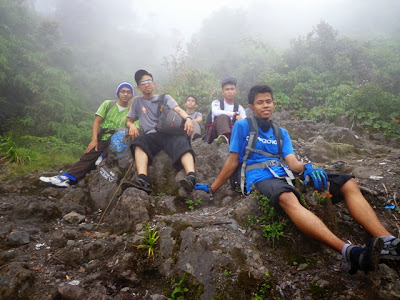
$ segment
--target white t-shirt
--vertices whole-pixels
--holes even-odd
[[[218,100],[214,100],[211,105],[212,115],[212,122],[214,122],[215,117],[219,116],[224,114],[229,116],[232,120],[234,113],[234,104],[228,104],[224,99],[224,108],[225,109],[221,110],[220,105],[220,101]],[[238,109],[239,114],[243,119],[246,118],[246,114],[244,108],[240,105],[239,104]]]

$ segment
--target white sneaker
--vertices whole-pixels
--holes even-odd
[[[63,187],[65,188],[70,186],[70,179],[67,177],[63,175],[56,175],[58,176],[48,177],[40,177],[39,180],[46,183],[59,187]]]

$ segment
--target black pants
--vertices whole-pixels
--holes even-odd
[[[102,152],[105,158],[108,154],[108,148],[110,144],[110,139],[106,141],[102,141],[98,142],[98,150],[93,149],[89,152],[82,155],[79,161],[74,164],[68,171],[67,173],[74,177],[78,180],[84,177],[88,173],[96,168],[95,162]]]

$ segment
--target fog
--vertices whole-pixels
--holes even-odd
[[[397,14],[400,10],[400,2],[396,0],[326,0],[289,0],[271,1],[207,0],[197,1],[175,0],[166,1],[162,0],[141,1],[137,0],[116,0],[112,1],[100,0],[35,0],[35,9],[45,15],[56,19],[60,24],[63,38],[71,44],[81,47],[97,46],[103,50],[91,53],[94,60],[98,54],[103,59],[115,59],[116,68],[123,68],[116,56],[129,61],[128,65],[131,69],[148,68],[158,73],[161,78],[167,75],[166,69],[163,65],[164,58],[174,53],[179,44],[185,52],[191,45],[204,47],[215,42],[218,47],[230,47],[244,38],[251,38],[267,44],[274,49],[284,49],[289,47],[291,40],[307,34],[321,21],[325,21],[341,34],[356,39],[369,39],[381,36],[394,36],[398,38],[400,34],[400,22]],[[217,40],[224,40],[219,45]]]

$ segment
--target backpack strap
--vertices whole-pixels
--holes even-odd
[[[247,165],[247,160],[249,156],[251,153],[251,149],[254,149],[258,136],[258,125],[256,120],[254,116],[252,116],[248,118],[247,119],[249,126],[249,139],[245,149],[245,152],[241,169],[241,174],[240,187],[243,195],[245,194],[244,189],[245,182],[244,177],[245,179],[245,173]]]
[[[244,191],[245,177],[245,172],[251,170],[262,168],[268,168],[275,178],[285,178],[289,185],[293,185],[292,180],[296,179],[295,178],[291,170],[285,166],[282,162],[283,160],[281,155],[282,153],[282,136],[280,128],[275,124],[271,120],[271,125],[273,129],[275,137],[277,141],[278,150],[278,154],[275,155],[255,148],[257,142],[258,136],[258,125],[257,121],[253,115],[247,118],[246,118],[249,124],[249,139],[245,149],[241,171],[241,190],[243,195],[245,195]],[[270,160],[253,164],[247,167],[247,161],[249,157],[253,152],[273,158],[277,158],[280,160]],[[279,166],[283,167],[287,176],[283,177],[277,175],[275,171],[271,167],[273,166]]]
[[[115,133],[115,130],[110,130],[106,128],[101,128],[99,131],[98,136],[98,140],[100,140],[104,134],[108,134],[108,133],[112,134]],[[110,100],[110,101],[107,107],[104,115],[104,119],[105,119],[108,113],[111,109],[117,102],[117,100]]]
[[[158,102],[158,106],[157,110],[158,112],[158,116],[160,116],[166,104],[165,101],[165,97],[166,93],[159,95]]]
[[[223,110],[224,110],[224,99],[218,99],[220,103],[220,109]]]
[[[117,100],[111,100],[109,103],[109,104],[106,109],[105,114],[105,118],[107,114],[111,109],[117,102]]]
[[[234,102],[234,112],[238,112],[239,106],[240,105],[236,102]]]

